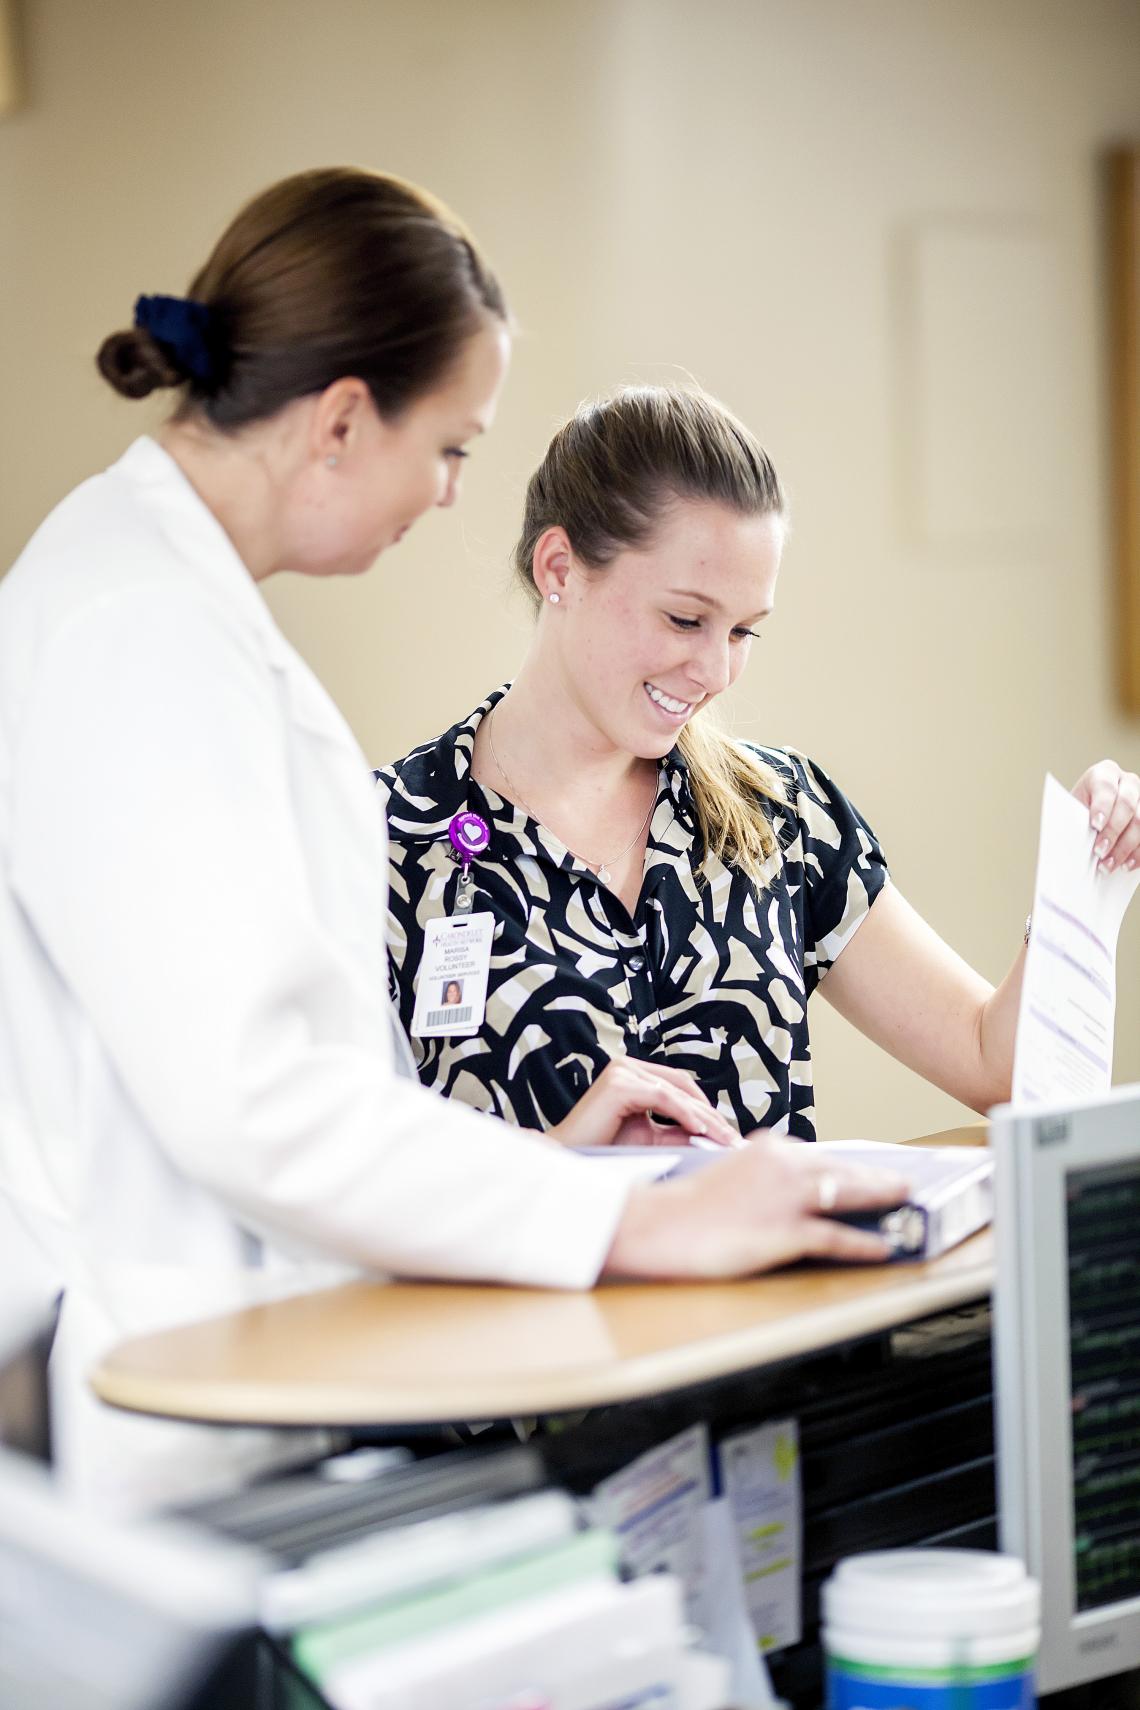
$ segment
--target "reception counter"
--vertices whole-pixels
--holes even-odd
[[[931,1263],[866,1267],[802,1267],[734,1283],[611,1284],[580,1293],[441,1284],[357,1282],[128,1341],[114,1349],[93,1374],[94,1389],[105,1402],[138,1412],[207,1422],[376,1427],[536,1415],[636,1400],[817,1352],[987,1297],[992,1282],[992,1236],[988,1230]],[[985,1130],[980,1127],[924,1136],[923,1144],[978,1143]]]

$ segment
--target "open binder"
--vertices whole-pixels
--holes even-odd
[[[826,1143],[827,1153],[838,1153],[847,1161],[891,1168],[906,1176],[912,1188],[909,1199],[896,1207],[877,1211],[835,1213],[842,1221],[880,1233],[890,1244],[895,1259],[933,1259],[992,1222],[994,1198],[994,1160],[988,1147],[929,1147],[852,1140]]]
[[[881,1234],[889,1243],[895,1260],[923,1260],[937,1257],[989,1224],[993,1216],[993,1159],[988,1147],[922,1146],[856,1140],[823,1143],[823,1151],[846,1161],[889,1168],[904,1176],[912,1186],[909,1199],[895,1206],[869,1211],[827,1213],[840,1221]],[[579,1154],[607,1161],[606,1168],[625,1170],[631,1178],[663,1180],[702,1167],[723,1154],[720,1148],[678,1147],[578,1147]]]

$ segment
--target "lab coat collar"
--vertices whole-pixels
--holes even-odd
[[[284,667],[288,650],[258,586],[224,528],[195,489],[174,458],[152,437],[143,435],[135,441],[108,471],[110,478],[127,482],[151,512],[179,559],[196,578],[209,584],[232,611],[237,611],[257,631],[275,665]]]

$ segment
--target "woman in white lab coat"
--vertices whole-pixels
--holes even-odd
[[[439,1100],[402,1075],[386,992],[384,824],[363,758],[339,711],[275,626],[256,584],[283,567],[314,576],[362,572],[431,506],[455,501],[465,444],[490,426],[509,351],[506,310],[497,285],[461,226],[428,196],[395,180],[349,169],[305,173],[271,188],[238,215],[183,299],[139,298],[135,327],[105,341],[100,370],[127,397],[177,387],[172,420],[66,498],[41,527],[0,588],[0,1264],[64,1295],[55,1352],[56,1454],[77,1489],[137,1504],[162,1503],[222,1484],[301,1446],[295,1440],[132,1421],[100,1407],[82,1386],[93,1358],[121,1336],[338,1278],[347,1268],[569,1287],[589,1286],[602,1271],[652,1276],[743,1274],[810,1253],[879,1258],[879,1243],[817,1215],[826,1208],[884,1202],[900,1189],[893,1177],[823,1167],[816,1151],[761,1142],[679,1183],[630,1190],[558,1146]],[[645,1107],[725,1139],[725,1128],[683,1074],[617,1062],[572,1112],[558,1138],[605,1142]]]

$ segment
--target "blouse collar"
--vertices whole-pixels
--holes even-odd
[[[376,773],[377,782],[387,795],[386,808],[390,837],[401,842],[446,840],[449,822],[458,812],[473,811],[488,819],[493,839],[487,856],[493,860],[496,838],[508,836],[516,852],[529,854],[560,867],[589,869],[521,806],[480,785],[470,774],[478,727],[511,688],[508,683],[495,690],[466,717],[434,741],[412,751],[405,758]],[[660,762],[658,794],[650,825],[650,845],[678,855],[688,852],[695,831],[685,762],[676,747]]]

